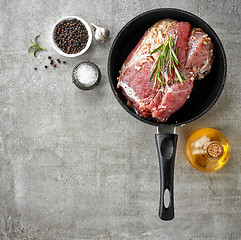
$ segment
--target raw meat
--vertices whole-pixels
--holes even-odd
[[[154,118],[160,122],[166,122],[169,116],[183,106],[192,91],[194,80],[203,78],[210,71],[213,60],[213,47],[211,40],[205,32],[200,29],[196,28],[191,29],[190,23],[186,22],[178,22],[174,20],[167,19],[158,22],[148,29],[139,42],[129,55],[122,66],[118,80],[118,87],[127,100],[127,105],[135,110],[141,117],[148,119]],[[176,43],[177,49],[177,56],[180,63],[183,67],[178,66],[179,72],[185,76],[185,80],[182,84],[175,79],[174,74],[170,74],[168,70],[164,73],[165,79],[164,89],[159,82],[154,88],[154,79],[149,83],[149,79],[156,61],[160,52],[155,53],[151,56],[151,52],[167,40],[171,33]],[[168,66],[168,61],[166,65]]]

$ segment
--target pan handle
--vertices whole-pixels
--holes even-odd
[[[174,164],[176,149],[177,140],[178,136],[177,134],[155,134],[157,149],[159,162],[160,172],[160,197],[159,216],[161,219],[166,221],[171,220],[174,218],[174,201],[173,186],[174,168]],[[169,205],[165,207],[164,200],[164,194],[166,190],[169,195]]]

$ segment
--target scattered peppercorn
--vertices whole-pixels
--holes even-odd
[[[51,59],[51,56],[48,56],[48,59]]]
[[[45,66],[46,70],[48,67],[46,64]]]
[[[57,61],[58,63],[62,63],[61,62],[58,58]]]
[[[88,33],[86,28],[84,24],[80,21],[75,18],[73,19],[64,21],[56,25],[54,39],[58,47],[64,52],[68,54],[75,54],[79,52],[86,47],[86,45],[88,41]]]
[[[37,70],[36,66],[34,69]]]
[[[66,61],[63,61],[63,64],[66,64]]]
[[[53,67],[56,67],[56,64],[53,64]]]

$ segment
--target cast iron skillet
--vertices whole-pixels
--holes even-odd
[[[126,111],[137,119],[145,123],[161,127],[165,126],[172,127],[183,125],[193,121],[197,119],[207,112],[212,107],[219,97],[223,89],[225,83],[226,77],[227,66],[225,53],[221,42],[214,30],[204,21],[198,17],[188,12],[182,10],[169,8],[157,9],[146,12],[136,17],[126,24],[119,32],[114,41],[109,54],[108,65],[108,73],[110,85],[115,96],[121,105]],[[193,90],[189,98],[182,108],[170,116],[170,117],[166,123],[160,123],[154,120],[148,120],[141,117],[132,109],[126,105],[126,101],[124,97],[117,88],[117,78],[122,65],[129,54],[144,34],[146,30],[159,20],[168,18],[180,21],[188,21],[194,27],[202,28],[211,38],[214,45],[214,52],[215,60],[213,64],[211,72],[203,80],[195,80]],[[161,181],[160,184],[160,198],[159,217],[163,220],[170,220],[174,218],[173,184],[174,166],[175,153],[177,138],[177,134],[156,134],[156,138],[157,148],[160,166]],[[169,190],[170,196],[170,200],[168,208],[164,206],[164,193],[166,189]]]

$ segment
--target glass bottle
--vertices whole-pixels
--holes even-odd
[[[228,160],[230,152],[230,146],[228,141],[226,137],[219,131],[215,129],[209,128],[205,128],[199,130],[195,132],[189,137],[187,141],[185,150],[186,156],[191,165],[195,168],[201,171],[206,172],[214,172],[219,170],[225,165]]]

